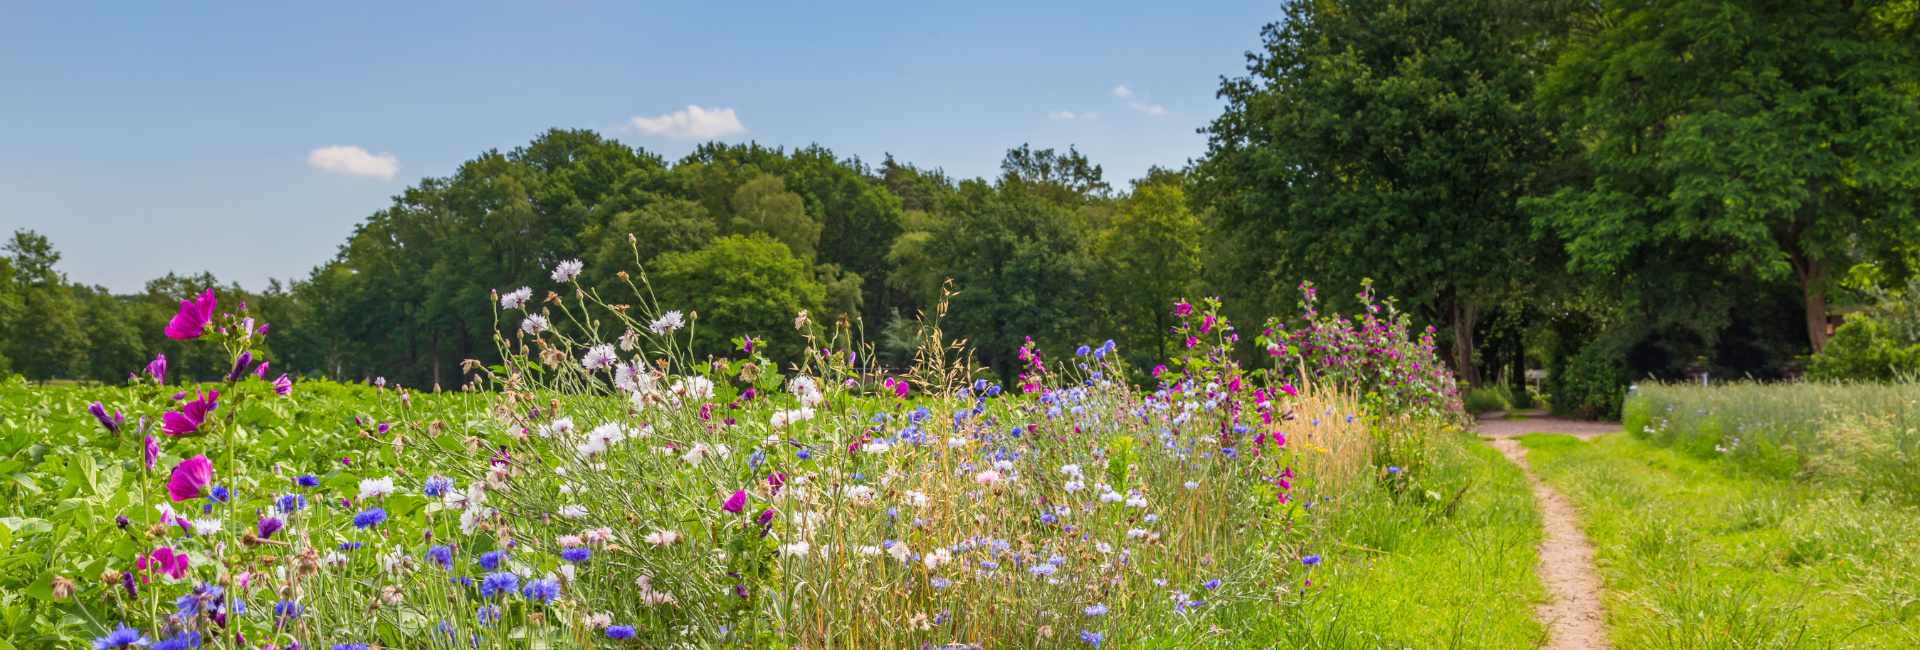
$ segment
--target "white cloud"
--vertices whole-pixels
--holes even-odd
[[[1163,106],[1155,104],[1149,104],[1143,101],[1129,102],[1129,106],[1137,110],[1140,110],[1154,116],[1165,115],[1167,112]]]
[[[1098,119],[1101,115],[1100,113],[1093,111],[1086,111],[1081,114],[1079,118],[1089,120]]]
[[[678,139],[708,139],[747,131],[730,108],[705,109],[690,104],[686,110],[658,117],[635,117],[630,120],[630,125],[644,133]]]
[[[1075,119],[1075,114],[1070,111],[1059,110],[1049,111],[1049,116],[1054,119],[1067,120],[1071,120]]]
[[[309,152],[307,159],[309,165],[326,171],[364,177],[376,177],[391,181],[399,168],[397,158],[390,153],[372,154],[359,146],[341,146],[337,145],[315,149]]]
[[[1113,92],[1114,95],[1118,97],[1126,98],[1134,96],[1134,93],[1125,86],[1123,85],[1117,87]]]

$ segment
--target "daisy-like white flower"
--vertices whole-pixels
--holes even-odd
[[[574,431],[575,427],[573,419],[564,417],[562,418],[557,418],[549,424],[540,425],[537,430],[538,434],[544,437],[563,436],[570,434]]]
[[[897,542],[887,549],[887,553],[899,562],[904,563],[910,561],[912,553],[910,549],[905,542]]]
[[[378,479],[364,479],[359,482],[360,493],[357,498],[361,500],[382,497],[392,494],[396,488],[393,478],[389,477]]]
[[[923,555],[922,560],[927,568],[932,569],[952,562],[952,557],[949,551],[944,547],[937,547]]]
[[[531,289],[528,287],[522,287],[499,297],[502,308],[509,309],[514,309],[521,308],[531,297]]]
[[[710,398],[713,393],[713,382],[705,377],[693,376],[676,381],[672,388],[673,393],[679,397],[696,402],[701,402]]]
[[[581,362],[583,367],[589,370],[596,370],[611,367],[618,361],[614,345],[610,344],[599,344],[591,347],[583,357]]]
[[[977,473],[975,477],[975,481],[983,485],[992,485],[1001,481],[1003,477],[997,470],[989,469]]]
[[[530,314],[524,319],[521,327],[521,331],[528,334],[537,334],[549,330],[549,323],[547,317],[537,314]]]
[[[675,531],[667,530],[657,530],[647,535],[644,539],[647,543],[657,546],[666,546],[676,543],[683,535]]]
[[[586,517],[589,513],[588,509],[584,506],[578,505],[567,505],[559,508],[557,514],[570,519],[578,519]]]
[[[930,500],[928,496],[922,492],[911,490],[907,490],[905,494],[907,502],[910,506],[922,508],[929,506]]]
[[[460,526],[463,534],[471,535],[486,518],[491,515],[491,509],[475,504],[467,507],[460,516]]]
[[[615,365],[614,376],[615,387],[624,391],[633,392],[652,387],[653,379],[643,366],[620,362]]]
[[[218,534],[223,530],[223,523],[221,519],[215,518],[203,519],[192,520],[192,527],[194,528],[195,534],[203,537]]]
[[[578,259],[563,261],[557,264],[551,275],[552,280],[559,282],[569,282],[578,277],[583,269],[583,263]]]
[[[654,321],[649,327],[657,334],[665,334],[684,327],[685,323],[682,312],[674,310],[667,312]]]

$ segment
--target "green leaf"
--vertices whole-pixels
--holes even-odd
[[[70,473],[74,475],[77,481],[86,483],[91,494],[100,494],[100,489],[98,481],[98,470],[95,459],[89,453],[77,453],[72,455],[73,463],[70,468]]]
[[[52,581],[57,575],[49,569],[24,590],[25,594],[33,598],[44,601],[52,601]]]

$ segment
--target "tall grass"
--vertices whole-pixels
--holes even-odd
[[[1737,468],[1762,476],[1816,481],[1844,486],[1865,497],[1880,496],[1920,503],[1920,408],[1920,383],[1903,382],[1887,384],[1831,383],[1760,384],[1738,383],[1705,387],[1689,384],[1642,384],[1634,388],[1623,411],[1624,429],[1636,438],[1699,458],[1723,458]]]

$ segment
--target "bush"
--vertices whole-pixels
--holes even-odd
[[[1470,414],[1511,409],[1512,405],[1506,396],[1505,392],[1502,388],[1493,386],[1484,386],[1473,391],[1464,399],[1464,410]]]
[[[1811,356],[1808,365],[1808,377],[1814,379],[1841,380],[1890,381],[1920,372],[1920,345],[1904,339],[1885,319],[1862,313],[1849,315],[1822,352]]]
[[[1620,417],[1628,383],[1628,371],[1623,362],[1604,344],[1597,343],[1587,345],[1571,358],[1556,356],[1549,375],[1548,390],[1556,414],[1569,414],[1590,419],[1614,420]]]

